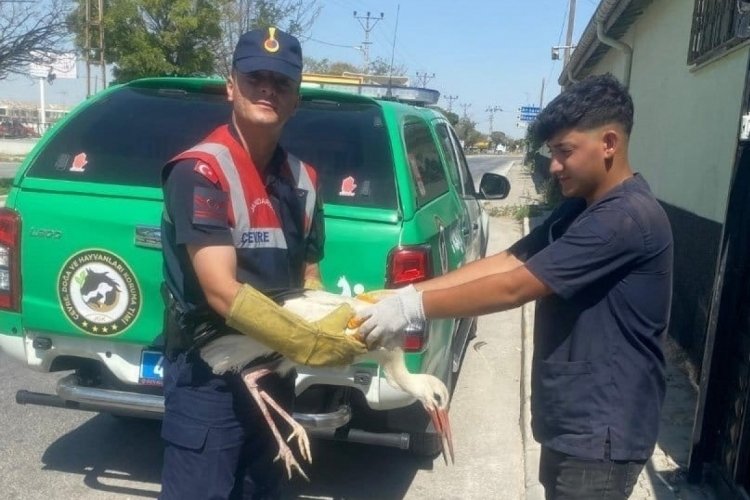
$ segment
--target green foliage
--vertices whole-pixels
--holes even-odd
[[[484,135],[477,130],[476,129],[476,122],[467,117],[461,117],[454,127],[458,136],[464,143],[464,147],[468,148],[485,139]]]
[[[221,36],[220,11],[215,0],[105,0],[104,14],[102,27],[105,40],[104,58],[107,63],[114,64],[113,73],[117,82],[124,82],[147,76],[202,76],[214,74],[216,65],[215,48]],[[85,49],[85,1],[79,0],[78,7],[69,17],[78,48]]]
[[[361,69],[350,63],[341,61],[331,61],[326,58],[318,60],[311,57],[304,57],[304,72],[341,76],[344,72],[359,73]]]
[[[447,110],[438,106],[429,106],[432,108],[437,110],[442,113],[453,127],[457,127],[456,126],[460,120],[457,114]]]
[[[381,75],[402,76],[407,74],[408,70],[406,66],[401,64],[397,65],[394,65],[391,70],[390,62],[382,58],[378,57],[371,61],[370,60],[369,69],[369,74],[377,75]]]
[[[543,207],[533,204],[517,204],[515,205],[493,206],[485,206],[485,209],[488,215],[494,217],[511,217],[517,220],[522,220],[526,217],[535,217],[541,215],[543,212]]]

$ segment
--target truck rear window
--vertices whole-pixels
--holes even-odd
[[[193,93],[177,89],[157,89],[123,88],[104,99],[92,103],[57,130],[35,162],[29,167],[28,176],[63,180],[156,187],[160,186],[160,169],[167,160],[196,143],[215,127],[229,119],[231,109],[224,94]]]
[[[126,87],[101,100],[93,102],[56,131],[28,171],[27,176],[62,180],[155,187],[160,187],[160,169],[166,161],[199,141],[218,125],[229,122],[231,109],[223,93],[192,92],[176,89],[130,88]],[[315,167],[319,175],[322,197],[326,202],[367,207],[393,208],[397,206],[391,152],[380,108],[372,103],[343,103],[331,101],[303,101],[295,114],[286,125],[281,142],[287,150]]]
[[[321,196],[325,202],[343,205],[397,209],[397,194],[394,179],[392,153],[381,110],[375,103],[353,103],[311,100],[302,102],[294,117],[287,123],[281,142],[285,149],[316,168],[320,179]]]

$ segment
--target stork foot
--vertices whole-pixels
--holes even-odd
[[[269,395],[259,388],[257,380],[261,377],[273,372],[267,369],[254,370],[248,369],[241,372],[241,377],[262,413],[269,427],[273,434],[279,448],[279,452],[274,461],[283,460],[290,480],[294,469],[309,482],[309,479],[296,460],[291,450],[282,437],[269,411],[269,406],[292,427],[292,432],[289,437],[288,442],[296,437],[301,456],[309,463],[312,463],[309,440],[305,429],[297,422]]]
[[[288,475],[288,479],[291,479],[293,470],[296,470],[303,478],[309,482],[309,478],[302,469],[293,454],[290,448],[283,441],[279,443],[279,452],[273,461],[275,462],[282,460],[285,466]]]

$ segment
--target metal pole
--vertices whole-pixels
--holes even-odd
[[[91,42],[90,31],[90,0],[86,0],[85,9],[85,48],[86,70],[86,77],[87,99],[91,94],[91,88],[90,61]]]
[[[98,17],[99,40],[99,48],[100,52],[99,63],[101,67],[102,83],[102,89],[106,89],[106,68],[104,54],[104,43],[103,20],[103,0],[98,0],[98,12],[97,19]]]
[[[576,0],[569,0],[569,11],[567,31],[566,44],[564,54],[564,67],[566,67],[569,61],[571,53],[572,42],[574,26],[575,18]]]
[[[450,112],[452,112],[452,108],[453,102],[454,100],[458,99],[458,96],[451,95],[447,95],[443,97],[448,101],[448,109],[446,109]]]
[[[381,12],[379,17],[372,17],[370,12],[368,11],[365,16],[358,16],[356,11],[353,12],[354,18],[358,20],[365,33],[365,40],[363,43],[363,53],[365,61],[364,73],[369,74],[369,46],[371,43],[369,40],[369,34],[378,22],[384,18],[384,14]],[[372,24],[369,23],[373,20]],[[362,22],[364,19],[365,23]]]
[[[40,135],[45,133],[46,128],[46,118],[45,107],[46,109],[45,100],[45,78],[41,77],[39,78],[40,94],[40,99],[39,122],[39,131]]]
[[[545,87],[545,77],[544,79],[543,77],[542,82],[540,97],[539,105],[540,111],[543,106],[544,95]]]

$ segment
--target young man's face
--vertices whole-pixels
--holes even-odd
[[[235,71],[227,83],[228,100],[232,102],[234,115],[239,125],[264,126],[280,129],[294,112],[297,106],[299,98],[299,84],[285,76],[281,74],[269,71],[257,71],[245,74]]]
[[[591,130],[566,129],[557,133],[547,142],[551,155],[550,172],[558,181],[561,187],[562,194],[567,197],[581,197],[591,201],[596,195],[604,182],[614,154],[612,136],[613,132],[612,127],[602,127]],[[619,142],[615,139],[615,145]]]

